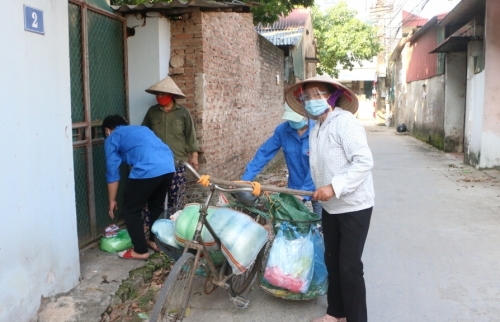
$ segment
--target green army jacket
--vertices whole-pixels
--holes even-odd
[[[187,108],[179,104],[175,103],[174,107],[168,112],[165,111],[163,107],[158,104],[150,107],[143,121],[142,125],[151,129],[162,141],[168,145],[174,154],[175,162],[180,161],[187,161],[189,153],[194,152],[199,150],[199,144],[197,139],[193,120]]]

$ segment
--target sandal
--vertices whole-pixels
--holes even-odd
[[[118,252],[118,256],[121,258],[126,259],[138,260],[142,260],[146,261],[147,260],[149,256],[145,258],[137,258],[132,256],[132,253],[133,249],[131,248],[125,251]]]

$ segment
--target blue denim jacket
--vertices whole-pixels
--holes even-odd
[[[108,183],[119,181],[120,177],[119,172],[119,166],[123,162],[133,167],[128,178],[135,179],[142,179],[151,178],[170,173],[175,172],[173,153],[168,146],[164,143],[148,128],[144,126],[131,126],[118,126],[105,141],[104,146],[106,161],[106,179]]]
[[[270,160],[272,160],[281,147],[283,150],[286,162],[289,172],[288,183],[288,187],[292,189],[315,191],[315,187],[312,180],[311,175],[309,161],[309,133],[315,122],[309,119],[309,127],[303,135],[299,138],[297,130],[293,129],[287,122],[281,123],[275,130],[273,136],[268,139],[265,143],[261,145],[254,157],[248,164],[241,180],[250,181],[254,180],[255,176],[260,173]],[[309,201],[311,197],[304,197]]]

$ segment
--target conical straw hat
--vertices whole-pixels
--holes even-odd
[[[176,97],[180,97],[185,98],[185,96],[170,76],[167,76],[167,77],[153,85],[144,91],[155,95],[161,93],[166,93],[175,95]]]
[[[288,104],[292,110],[302,115],[306,115],[300,96],[300,89],[304,84],[309,83],[317,82],[330,84],[336,89],[342,91],[342,95],[337,99],[337,106],[341,108],[354,114],[358,108],[358,100],[355,94],[349,89],[338,81],[326,75],[320,75],[322,76],[317,76],[298,82],[293,85],[286,91],[285,96],[285,100]]]

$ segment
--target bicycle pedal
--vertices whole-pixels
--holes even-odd
[[[240,295],[236,295],[238,296],[230,296],[230,299],[233,304],[237,307],[241,309],[245,309],[247,308],[250,301],[247,298]]]

